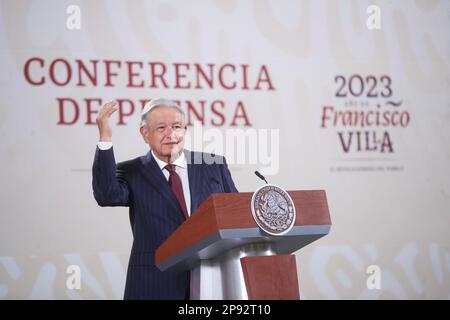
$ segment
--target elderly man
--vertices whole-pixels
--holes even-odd
[[[128,299],[189,299],[189,272],[168,271],[162,272],[155,266],[154,256],[156,250],[189,215],[211,194],[221,192],[237,192],[224,158],[215,156],[217,161],[211,164],[203,163],[206,154],[184,150],[184,139],[187,128],[184,113],[175,102],[165,99],[153,99],[143,108],[140,132],[144,140],[150,147],[150,151],[144,156],[116,164],[112,144],[112,130],[108,119],[117,109],[117,103],[113,101],[105,104],[98,113],[97,122],[100,136],[93,165],[93,185],[94,197],[100,206],[128,206],[133,239],[133,243],[130,256],[124,298]]]

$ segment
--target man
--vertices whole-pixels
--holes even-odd
[[[100,206],[128,206],[133,239],[133,243],[128,268],[124,299],[189,299],[189,272],[166,271],[162,273],[155,265],[155,251],[190,214],[211,194],[221,192],[237,192],[224,158],[216,156],[214,164],[207,164],[202,160],[207,154],[184,150],[184,139],[187,129],[184,113],[175,102],[165,99],[153,99],[143,108],[140,132],[144,140],[150,147],[150,151],[144,156],[131,160],[116,164],[112,144],[112,131],[109,121],[110,116],[118,109],[115,101],[107,103],[100,109],[96,120],[100,136],[93,165],[93,185],[94,197]]]

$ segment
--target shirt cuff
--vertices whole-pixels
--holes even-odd
[[[111,148],[112,146],[112,142],[108,142],[100,141],[97,143],[98,148],[101,150],[107,150]]]

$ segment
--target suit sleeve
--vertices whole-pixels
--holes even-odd
[[[92,183],[94,198],[100,206],[128,206],[130,195],[128,184],[125,178],[123,170],[117,168],[114,157],[113,148],[106,150],[100,150],[97,146],[92,171],[93,178]]]
[[[238,192],[238,190],[236,188],[227,165],[225,157],[223,157],[223,163],[224,164],[220,165],[221,170],[221,174],[223,183],[224,191],[227,192]]]

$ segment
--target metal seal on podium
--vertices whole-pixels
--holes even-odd
[[[260,187],[254,193],[251,200],[251,208],[253,217],[258,226],[265,232],[271,235],[276,236],[283,235],[290,231],[294,224],[296,219],[296,212],[293,200],[285,190],[275,185],[268,184]]]

